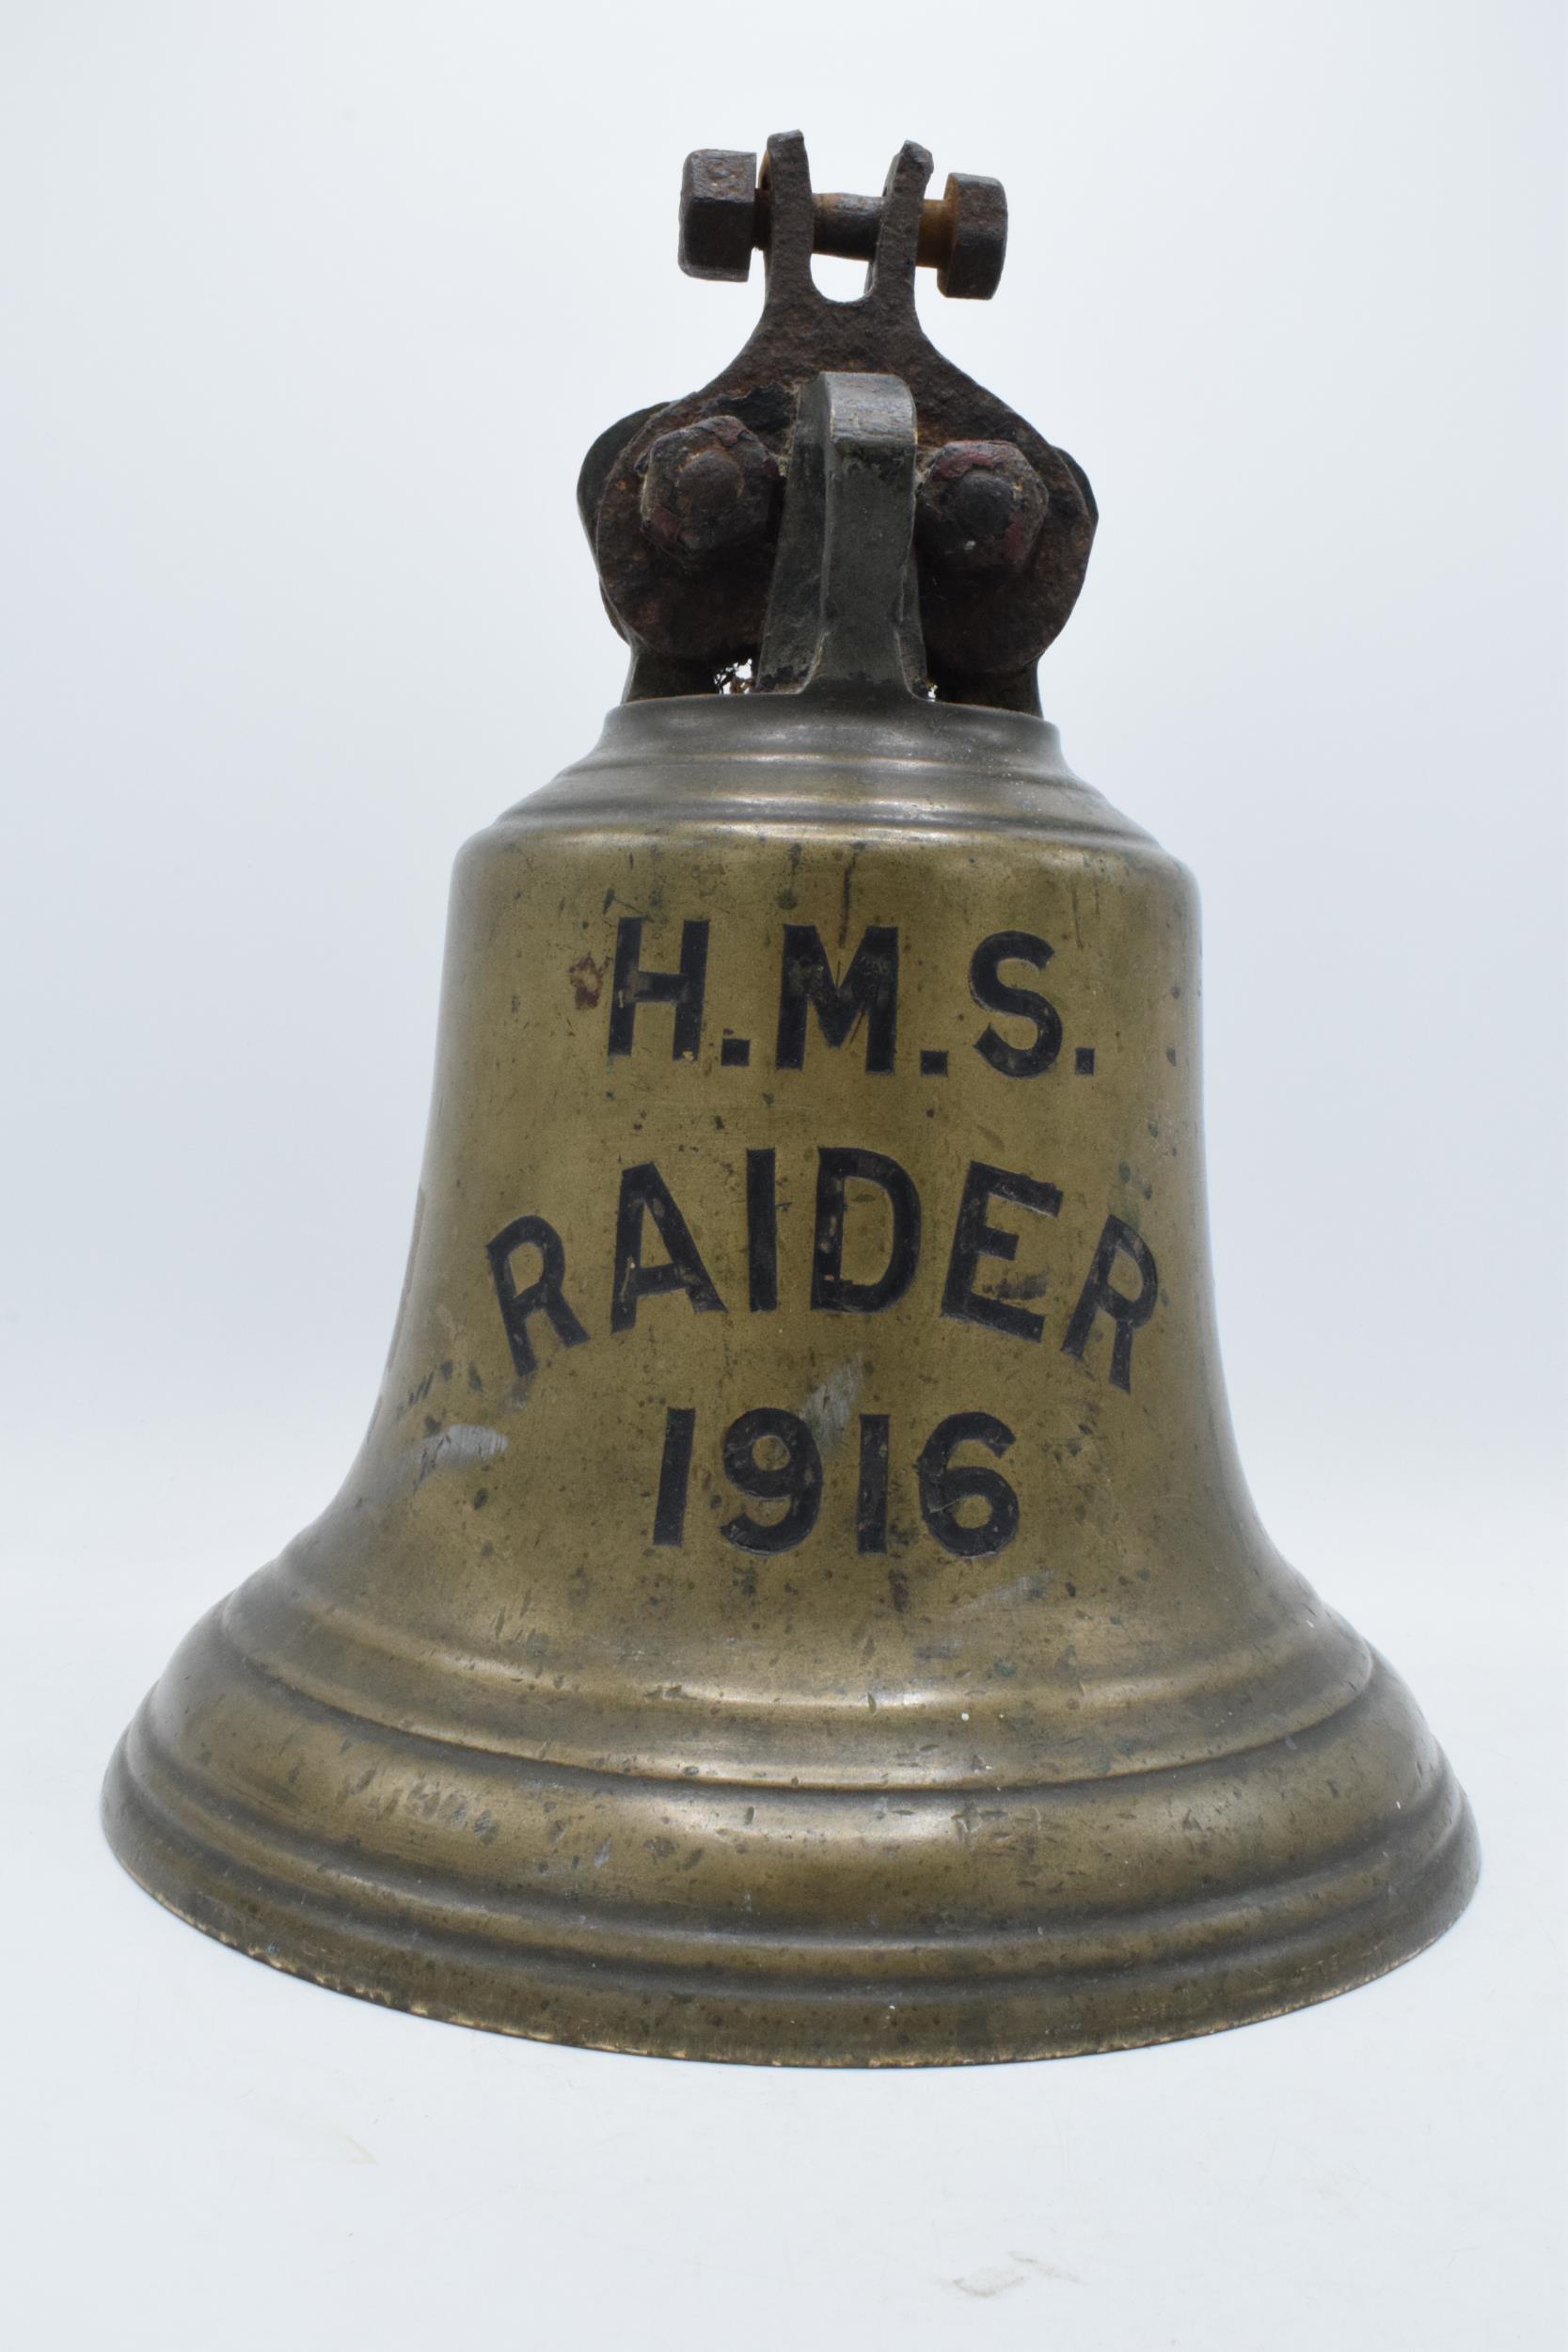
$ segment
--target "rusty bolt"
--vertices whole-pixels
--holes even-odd
[[[685,274],[699,278],[744,282],[749,278],[756,215],[757,168],[755,153],[722,151],[696,151],[686,158],[681,183],[679,264]]]
[[[953,441],[942,448],[927,468],[918,495],[916,531],[921,550],[945,569],[965,573],[1022,573],[1033,557],[1047,513],[1049,493],[1037,473],[1016,446],[1007,442]]]
[[[756,154],[731,151],[697,151],[687,157],[681,185],[679,262],[685,274],[702,278],[745,281],[749,275],[752,249],[767,249],[771,234],[771,191],[758,184]],[[927,199],[922,207],[917,245],[917,264],[937,270],[940,292],[953,298],[989,299],[998,287],[1006,253],[1008,210],[1001,183],[978,175],[950,174],[942,199]],[[869,261],[875,254],[882,210],[880,198],[822,193],[814,198],[814,252]]]
[[[657,438],[646,459],[640,501],[643,530],[657,548],[679,556],[698,560],[753,542],[765,535],[772,516],[780,479],[777,462],[762,441],[733,417],[721,412]]]

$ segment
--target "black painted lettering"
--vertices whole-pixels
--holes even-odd
[[[921,1203],[913,1181],[895,1160],[869,1149],[819,1147],[812,1270],[811,1307],[832,1312],[874,1313],[893,1305],[906,1295],[917,1271],[921,1236]],[[851,1279],[843,1270],[847,1183],[855,1178],[881,1189],[889,1203],[892,1226],[885,1266],[875,1281]]]
[[[789,1506],[776,1521],[759,1521],[743,1512],[723,1524],[720,1532],[728,1542],[750,1552],[771,1554],[794,1548],[811,1533],[819,1513],[823,1470],[818,1450],[808,1425],[795,1414],[773,1408],[757,1408],[739,1417],[727,1431],[722,1444],[725,1476],[745,1497],[767,1501],[784,1500]],[[781,1462],[763,1464],[756,1455],[764,1443],[769,1443],[784,1456]]]
[[[1018,930],[994,933],[980,943],[972,961],[969,982],[973,997],[983,1009],[1028,1021],[1035,1030],[1034,1041],[1025,1047],[1010,1044],[990,1025],[975,1041],[975,1050],[996,1070],[1013,1078],[1032,1077],[1052,1069],[1062,1044],[1062,1023],[1054,1007],[1037,992],[1008,985],[1000,978],[1000,966],[1008,961],[1023,962],[1042,971],[1053,951],[1043,939]]]
[[[887,1547],[889,1470],[889,1417],[884,1414],[864,1414],[860,1417],[860,1457],[856,1514],[857,1549],[860,1553],[884,1553]]]
[[[747,1151],[746,1159],[746,1208],[749,1304],[752,1312],[772,1311],[778,1306],[778,1250],[775,1152],[770,1148]]]
[[[959,1443],[979,1442],[994,1455],[1004,1454],[1014,1442],[1014,1432],[993,1415],[976,1411],[951,1414],[933,1430],[916,1464],[922,1516],[930,1534],[950,1552],[965,1558],[988,1556],[1004,1549],[1017,1535],[1020,1504],[1015,1491],[999,1472],[981,1466],[955,1466],[950,1457]],[[975,1525],[958,1518],[957,1506],[968,1500],[982,1501],[988,1515]]]
[[[486,1245],[486,1252],[515,1368],[519,1377],[531,1376],[538,1361],[528,1329],[530,1317],[543,1313],[563,1347],[581,1345],[589,1336],[563,1295],[564,1248],[558,1232],[544,1218],[526,1215],[512,1221]],[[535,1280],[519,1290],[512,1263],[517,1250],[530,1247],[540,1252],[541,1269]]]
[[[616,1333],[635,1326],[640,1299],[678,1289],[685,1291],[695,1312],[726,1311],[685,1219],[654,1163],[644,1163],[623,1170],[617,1216],[610,1323]],[[651,1219],[669,1256],[666,1263],[643,1266],[642,1252],[645,1216]]]
[[[866,1071],[877,1075],[894,1072],[895,1052],[898,974],[898,934],[895,927],[867,927],[841,983],[836,981],[817,930],[812,926],[785,925],[775,1063],[781,1071],[803,1068],[808,1008],[815,1008],[824,1040],[833,1049],[845,1044],[863,1014],[866,1022]]]
[[[1098,1314],[1102,1311],[1114,1319],[1115,1330],[1109,1376],[1113,1384],[1130,1392],[1132,1345],[1134,1332],[1151,1317],[1158,1296],[1158,1273],[1153,1254],[1132,1227],[1114,1216],[1108,1216],[1096,1249],[1094,1260],[1063,1341],[1063,1351],[1082,1359]],[[1140,1288],[1131,1296],[1113,1288],[1111,1279],[1118,1257],[1125,1257],[1137,1272]]]
[[[632,1051],[637,1009],[640,1004],[669,1004],[674,1008],[672,1058],[694,1059],[700,1048],[709,930],[706,919],[683,922],[679,968],[676,972],[644,971],[641,963],[642,917],[626,915],[618,922],[610,1019],[608,1050],[610,1056],[625,1056]]]
[[[979,1260],[987,1256],[1009,1263],[1017,1256],[1018,1235],[990,1225],[985,1215],[992,1198],[1006,1200],[1040,1215],[1055,1216],[1061,1207],[1062,1192],[1052,1184],[974,1161],[969,1167],[958,1215],[942,1303],[942,1315],[974,1323],[1037,1343],[1042,1338],[1045,1318],[1007,1299],[977,1292],[974,1286]]]
[[[682,1546],[696,1417],[694,1407],[668,1407],[652,1541],[657,1547]]]

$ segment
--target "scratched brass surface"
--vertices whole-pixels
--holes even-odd
[[[736,696],[621,707],[594,755],[467,845],[456,868],[435,1098],[414,1247],[382,1393],[360,1458],[325,1516],[194,1630],[125,1738],[105,1789],[108,1833],[126,1866],[168,1907],[231,1945],[328,1984],[440,2018],[619,2049],[774,2062],[903,2064],[1067,2054],[1195,2034],[1295,2007],[1376,1976],[1434,1938],[1465,1903],[1477,1865],[1465,1803],[1403,1687],[1268,1544],[1236,1464],[1215,1344],[1199,1135],[1197,909],[1185,870],[1066,771],[1053,728],[1022,716],[928,706],[858,719]],[[895,1066],[878,1072],[871,1009],[836,1046],[808,1000],[800,1069],[777,1067],[786,929],[816,935],[836,988],[868,930],[897,931]],[[777,1413],[821,1494],[809,1533],[773,1551],[768,1529],[804,1503],[748,1497],[725,1470],[725,1432],[758,1407]],[[708,924],[699,1043],[677,1056],[674,1003],[636,1002],[629,1052],[609,1053],[622,923],[641,921],[640,969],[674,975],[689,923]],[[680,1213],[708,1288],[646,1286],[671,1256],[647,1208],[632,1215],[644,1288],[616,1232],[625,1170],[650,1168]],[[889,1191],[839,1169],[848,1150],[901,1170],[921,1209],[903,1296],[861,1312],[844,1283],[877,1284],[895,1233]],[[1006,1479],[1018,1519],[995,1497],[954,1504],[923,1450],[955,1414],[991,1417],[949,1463]],[[526,1216],[560,1237],[559,1311],[526,1313],[515,1356],[502,1311],[543,1267],[540,1239],[503,1239]],[[1061,1025],[1052,1066],[1020,1075],[995,1064],[1050,1042],[1047,1015],[997,1009],[997,984],[1046,998]],[[777,1306],[769,1306],[766,1206],[747,1210],[772,1153]],[[1050,947],[1045,961],[974,958],[1004,932]],[[742,1484],[783,1453],[735,1439]]]

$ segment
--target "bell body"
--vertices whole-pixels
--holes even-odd
[[[116,1851],[160,1900],[227,1943],[326,1983],[424,2013],[539,2037],[655,2053],[787,2062],[915,2063],[1075,2053],[1209,2030],[1302,2005],[1377,1975],[1431,1941],[1465,1904],[1477,1865],[1465,1801],[1402,1684],[1270,1547],[1236,1462],[1216,1348],[1201,1166],[1196,898],[1185,871],[1065,769],[1053,727],[1022,715],[914,703],[882,713],[734,695],[623,706],[594,754],[466,847],[455,880],[435,1101],[411,1260],[381,1395],[359,1460],[325,1515],[195,1630],[126,1736],[105,1795]]]

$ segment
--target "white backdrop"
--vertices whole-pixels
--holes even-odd
[[[1561,1413],[1563,87],[1560,9],[1549,0],[991,0],[988,8],[534,8],[490,0],[0,0],[0,735],[7,783],[4,1365],[14,1892],[10,2005],[25,2120],[6,2152],[31,2218],[13,2279],[28,2344],[1059,2344],[1085,2352],[1555,2343],[1547,2236],[1557,2137],[1562,1613],[1554,1452]],[[1208,1125],[1221,1320],[1242,1449],[1272,1532],[1409,1677],[1477,1801],[1489,1873],[1468,1920],[1409,1972],[1307,2016],[1168,2052],[944,2078],[782,2077],[542,2051],[389,2018],[266,1975],[179,1931],[120,1880],[96,1841],[92,1794],[114,1734],[187,1623],[328,1499],[368,1417],[399,1287],[424,1118],[449,863],[459,840],[588,745],[622,675],[571,499],[579,453],[616,416],[704,381],[745,337],[759,292],[684,279],[673,255],[681,156],[800,125],[819,186],[875,189],[903,136],[1008,185],[1013,244],[993,305],[923,303],[935,339],[1086,465],[1103,514],[1085,594],[1041,681],[1075,765],[1196,868],[1205,892]]]

